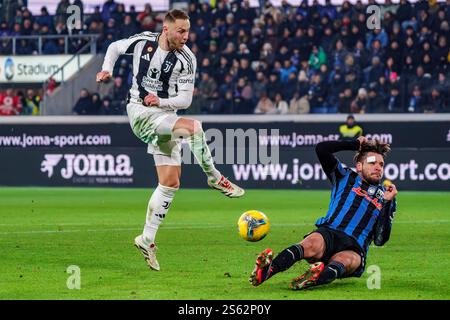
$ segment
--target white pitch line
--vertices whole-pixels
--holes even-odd
[[[36,230],[20,231],[4,232],[0,232],[0,237],[1,235],[24,234],[59,234],[70,233],[89,232],[87,233],[96,232],[112,232],[131,231],[135,231],[139,230],[142,226],[137,226],[133,228],[112,228],[90,229],[59,230]],[[234,225],[200,224],[180,224],[177,227],[176,224],[173,225],[160,226],[162,230],[169,229],[167,230],[188,229],[207,229],[234,228]],[[449,223],[450,220],[425,220],[423,221],[402,221],[394,222],[394,224],[434,224]],[[313,227],[312,223],[283,224],[281,224],[272,224],[272,227],[292,227],[309,226]],[[56,228],[59,225],[55,225]]]

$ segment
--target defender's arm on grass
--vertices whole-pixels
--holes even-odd
[[[343,166],[333,154],[340,151],[355,151],[359,150],[360,146],[361,140],[357,139],[359,140],[347,141],[340,140],[336,141],[327,141],[321,142],[317,144],[315,150],[320,162],[323,169],[330,181],[336,180],[340,177],[345,175],[345,170]]]

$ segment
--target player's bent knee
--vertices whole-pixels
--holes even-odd
[[[361,257],[357,254],[355,253],[352,258],[352,266],[355,270],[356,269],[360,266],[362,261],[361,262]]]
[[[345,266],[347,272],[352,272],[358,268],[360,266],[361,262],[361,258],[357,253],[353,252],[342,252],[335,255],[330,259],[341,263]]]
[[[307,258],[321,258],[325,249],[323,239],[320,235],[312,234],[306,238],[302,241],[300,243],[302,246],[304,250],[304,257]]]
[[[164,186],[176,189],[179,189],[180,185],[180,180],[179,178],[171,177],[163,177],[159,179],[159,184],[163,185]]]
[[[201,132],[203,131],[202,124],[201,122],[197,120],[193,120],[193,130],[192,134],[196,134]]]
[[[177,189],[181,188],[180,187],[180,181],[170,180],[162,180],[164,181],[159,181],[160,184],[166,187]]]

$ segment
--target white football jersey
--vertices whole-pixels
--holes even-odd
[[[194,88],[196,65],[196,58],[192,52],[186,45],[181,50],[165,51],[158,46],[159,33],[145,32],[130,37],[131,38],[116,41],[109,46],[104,59],[102,70],[108,71],[112,74],[115,63],[120,54],[124,54],[133,55],[133,75],[132,86],[129,93],[130,101],[142,99],[149,93],[157,95],[160,99],[160,107],[166,111],[169,110],[186,109],[191,105]]]

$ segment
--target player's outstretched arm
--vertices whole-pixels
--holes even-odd
[[[338,161],[334,155],[335,151],[336,152],[347,150],[351,150],[355,151],[359,150],[360,146],[360,139],[352,141],[345,141],[341,140],[335,141],[327,141],[321,142],[317,144],[315,150],[324,171],[331,181],[331,175],[336,169],[338,165]]]
[[[113,70],[115,63],[120,55],[125,54],[132,54],[134,46],[139,40],[132,38],[120,40],[114,42],[109,45],[105,55],[104,60],[102,67],[102,72],[97,73],[96,80],[97,82],[101,82],[107,80],[112,77]]]

